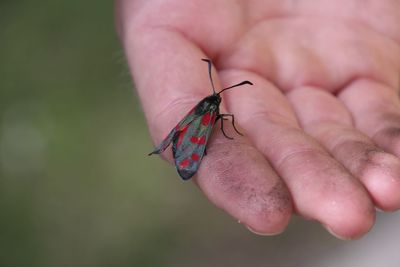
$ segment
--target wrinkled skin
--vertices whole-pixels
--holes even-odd
[[[227,132],[234,140],[225,139],[216,126],[201,166],[194,180],[211,201],[255,232],[266,235],[279,233],[283,231],[293,213],[318,221],[337,237],[348,239],[359,237],[369,231],[374,222],[376,208],[386,211],[396,211],[400,205],[400,104],[398,96],[400,69],[400,0],[281,0],[220,0],[214,1],[192,0],[125,0],[117,2],[117,29],[123,44],[154,142],[158,145],[175,124],[200,100],[211,93],[206,64],[200,58],[212,58],[218,71],[213,73],[217,89],[245,80],[251,80],[255,85],[236,88],[222,95],[221,113],[233,113],[245,136],[239,136],[226,124]],[[168,149],[163,155],[172,162],[171,153]]]

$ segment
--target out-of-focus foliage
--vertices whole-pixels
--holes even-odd
[[[142,266],[146,264],[155,265],[163,260],[178,238],[182,227],[175,224],[172,207],[176,204],[179,212],[178,192],[183,189],[172,170],[155,158],[147,158],[146,154],[152,149],[138,102],[132,93],[129,75],[114,31],[113,18],[113,4],[109,1],[4,1],[0,2],[0,212],[0,266]]]

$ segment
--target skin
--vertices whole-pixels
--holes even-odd
[[[215,65],[213,76],[217,88],[229,86],[243,80],[250,80],[255,85],[239,87],[222,94],[221,113],[233,113],[244,137],[237,136],[228,122],[224,125],[229,136],[235,136],[234,141],[224,138],[219,127],[215,128],[207,149],[207,153],[194,180],[210,201],[224,210],[256,233],[268,235],[283,232],[293,213],[319,222],[335,236],[345,239],[357,238],[369,231],[374,222],[376,208],[386,211],[398,210],[400,205],[400,102],[398,98],[400,69],[400,2],[396,0],[296,0],[273,1],[269,0],[168,1],[158,0],[117,0],[117,26],[154,143],[159,144],[178,121],[204,97],[211,94],[206,65],[200,58],[211,58]],[[172,163],[171,151],[167,150],[163,156]]]

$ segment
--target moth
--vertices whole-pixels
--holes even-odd
[[[224,120],[228,120],[227,117],[231,117],[231,122],[234,129],[239,135],[243,135],[235,128],[234,114],[221,114],[219,108],[221,101],[221,93],[232,88],[246,84],[253,85],[251,82],[246,80],[232,86],[223,89],[216,93],[211,73],[212,67],[212,62],[208,59],[201,59],[208,63],[208,73],[213,93],[200,101],[195,107],[191,109],[185,117],[172,129],[168,135],[155,150],[148,154],[149,156],[153,154],[160,154],[172,143],[172,151],[177,171],[180,176],[183,180],[189,180],[197,171],[203,157],[206,153],[206,146],[215,124],[220,120],[221,130],[224,136],[229,139],[234,139],[226,135],[223,125]]]

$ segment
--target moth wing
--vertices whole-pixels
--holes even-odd
[[[162,141],[160,145],[155,148],[152,152],[148,154],[149,156],[153,154],[159,154],[163,152],[170,144],[176,136],[180,134],[180,132],[185,130],[185,126],[186,128],[196,117],[195,112],[195,108],[193,108],[170,132],[166,138]]]
[[[163,152],[170,144],[178,132],[175,128],[173,129],[172,129],[166,138],[162,141],[160,145],[155,148],[152,152],[148,154],[149,156],[155,154],[159,154]]]
[[[204,155],[207,143],[211,134],[216,118],[216,111],[209,111],[202,115],[197,117],[188,124],[184,130],[179,132],[173,139],[173,145],[172,149],[176,167],[178,172],[182,179],[187,180],[191,178],[197,171],[200,165],[200,163]]]

